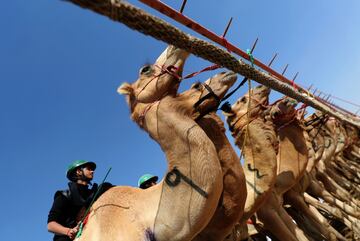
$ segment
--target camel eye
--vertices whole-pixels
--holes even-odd
[[[150,72],[151,70],[151,65],[147,65],[143,67],[140,69],[140,74],[143,75],[141,74],[146,74]]]
[[[201,88],[201,83],[199,82],[195,83],[194,83],[192,87],[193,88],[197,89],[198,90],[202,89]]]
[[[240,101],[245,103],[247,99],[246,98],[245,96],[241,98]]]

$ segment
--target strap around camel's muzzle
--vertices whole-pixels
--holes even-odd
[[[221,102],[221,98],[218,97],[213,91],[210,86],[205,83],[202,83],[202,85],[206,88],[209,93],[199,99],[193,106],[195,110],[199,111],[200,115],[195,119],[196,121],[200,119],[204,116],[213,111],[216,111],[218,108]],[[217,103],[214,107],[209,109],[208,111],[201,113],[200,112],[198,109],[201,103],[208,99],[212,98],[211,97],[215,99]]]

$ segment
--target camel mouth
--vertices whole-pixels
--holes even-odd
[[[237,75],[236,73],[232,71],[227,71],[229,72],[224,72],[220,73],[224,76],[221,78],[221,82],[224,84],[233,85],[237,79]]]
[[[220,108],[223,112],[223,113],[225,116],[229,116],[234,115],[234,113],[231,106],[229,102],[225,102]]]
[[[118,87],[117,92],[122,95],[129,95],[131,94],[133,89],[132,88],[130,84],[125,82],[123,83]]]
[[[182,68],[186,60],[190,54],[190,53],[184,50],[171,45],[169,45],[158,58],[155,63],[156,65],[160,66],[164,66],[168,67],[169,66],[173,66],[177,68]]]
[[[266,97],[270,94],[271,90],[269,87],[263,85],[259,85],[255,90],[260,93],[262,97]]]

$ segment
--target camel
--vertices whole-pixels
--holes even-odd
[[[224,124],[219,116],[216,113],[212,112],[197,121],[197,122],[205,132],[213,143],[217,151],[223,175],[223,192],[218,206],[210,222],[192,241],[216,241],[223,240],[231,231],[234,226],[243,214],[244,207],[247,195],[244,171],[241,166],[239,158],[233,148],[225,134]],[[223,96],[219,96],[221,99]],[[195,102],[198,99],[194,99]]]
[[[313,214],[316,215],[319,220],[324,220],[320,222],[328,228],[330,232],[335,233],[338,239],[343,239],[344,237],[340,236],[338,232],[328,225],[328,221],[324,219],[323,215],[319,213],[315,207],[319,208],[331,214],[350,228],[352,228],[353,224],[355,220],[350,216],[355,214],[355,209],[342,201],[336,198],[325,189],[322,185],[322,183],[317,181],[313,168],[317,163],[313,163],[313,165],[307,167],[308,174],[303,177],[306,177],[306,181],[302,183],[301,187],[303,192],[305,190],[315,197],[318,197],[333,206],[331,208],[320,202],[314,199],[310,199],[306,193],[302,196],[302,200],[305,196],[305,201],[306,201]],[[323,128],[325,124],[317,125],[321,128],[312,128],[309,134],[312,138],[323,139],[324,140],[320,142],[316,141],[312,141],[315,150],[318,150],[323,147],[324,151],[320,159],[329,160],[332,156],[336,149],[331,143],[334,142],[332,136],[333,132],[329,132],[329,127],[332,131],[335,126],[333,120],[330,120],[330,125],[328,125],[328,128]],[[314,114],[308,118],[307,122],[312,122],[313,119],[318,118],[319,114]],[[302,209],[303,214],[308,210]],[[294,201],[291,202],[294,204]],[[288,194],[288,198],[290,197]]]
[[[232,106],[227,108],[223,112],[225,116],[236,145],[240,148],[244,157],[244,170],[246,178],[247,190],[247,195],[244,212],[244,215],[240,218],[238,227],[242,228],[246,222],[257,210],[267,198],[270,193],[274,183],[276,174],[276,146],[277,146],[275,133],[272,124],[268,122],[264,119],[264,112],[267,108],[268,100],[270,89],[267,87],[259,85],[241,98]],[[238,237],[234,229],[234,234],[226,240],[238,239],[238,240],[245,237]]]
[[[326,148],[323,156],[318,163],[316,167],[316,172],[313,172],[315,178],[321,181],[327,191],[331,193],[335,197],[340,200],[344,202],[352,203],[355,207],[360,205],[359,201],[352,198],[348,192],[335,181],[326,173],[326,169],[327,163],[331,162],[336,150],[337,146],[337,142],[339,133],[337,130],[337,123],[335,118],[329,118],[325,125],[326,127],[325,129],[328,134],[324,135],[326,144]]]
[[[173,208],[173,222],[171,219],[171,214],[168,214],[168,207],[162,207],[163,217],[160,224],[155,225],[155,232],[156,240],[188,240],[193,238],[195,232],[199,232],[208,222],[215,210],[218,203],[210,202],[215,197],[219,197],[222,190],[217,188],[216,190],[219,195],[215,195],[211,193],[211,183],[215,183],[222,184],[222,175],[219,177],[214,176],[218,170],[215,167],[211,168],[210,163],[212,157],[216,162],[212,165],[219,164],[219,160],[215,157],[211,155],[212,143],[207,143],[202,139],[200,145],[196,142],[200,135],[202,130],[198,130],[193,134],[187,132],[196,128],[191,117],[193,109],[194,100],[199,100],[203,96],[208,95],[208,90],[200,85],[195,84],[190,90],[173,98],[169,99],[166,97],[160,101],[158,109],[153,112],[157,117],[157,123],[152,125],[156,127],[154,132],[151,133],[147,123],[146,128],[152,137],[157,140],[158,136],[154,138],[155,134],[159,136],[159,131],[161,131],[159,117],[162,108],[164,108],[163,118],[166,123],[170,121],[168,115],[172,113],[167,109],[173,109],[177,116],[179,111],[188,113],[187,119],[176,116],[175,120],[171,124],[172,129],[176,125],[182,125],[183,122],[187,121],[192,124],[185,133],[184,126],[181,126],[179,133],[187,134],[187,136],[181,138],[187,142],[180,146],[179,140],[175,141],[176,146],[171,146],[170,139],[173,141],[176,137],[172,135],[163,138],[160,143],[169,160],[169,167],[175,164],[170,162],[170,158],[175,159],[177,169],[182,169],[182,176],[189,172],[193,178],[190,184],[183,188],[185,189],[180,191],[178,199],[183,201],[189,195],[193,200],[189,200],[189,204],[184,206],[185,210],[177,207],[173,204],[174,200],[169,200],[168,205],[180,210],[178,210],[176,215]],[[210,79],[205,82],[215,94],[218,98],[222,97],[235,81],[235,74],[231,72],[221,73]],[[196,200],[204,202],[199,195],[196,198],[196,192],[187,186],[194,183],[199,183],[208,188],[203,188],[207,192],[201,191],[206,194],[206,201],[211,203],[200,205],[196,205]],[[206,111],[217,103],[213,99],[209,99],[201,103],[196,111]],[[179,234],[178,230],[174,229],[178,223],[186,224],[186,221],[191,221],[186,231],[191,231],[192,235],[188,234]],[[166,225],[166,236],[161,239],[161,230],[156,232],[156,226],[162,226]],[[181,146],[183,145],[190,148],[192,153],[186,153]],[[194,155],[193,163],[189,163],[188,156]],[[162,200],[166,194],[166,186],[163,186]],[[206,161],[206,164],[202,163],[196,163],[196,157],[201,161]],[[176,196],[175,190],[167,195]],[[188,205],[192,205],[192,210],[186,210]],[[171,126],[165,126],[163,130],[168,130]],[[145,116],[151,115],[151,108]],[[184,220],[179,219],[180,214],[184,216]],[[195,220],[187,220],[192,216]],[[206,179],[207,174],[212,180]],[[190,138],[195,138],[189,144]],[[182,154],[185,158],[179,158]],[[184,229],[184,225],[178,228]],[[200,180],[194,182],[196,178]],[[212,192],[215,193],[215,187]],[[198,152],[195,148],[199,148]],[[158,215],[155,219],[159,219]],[[202,214],[195,215],[202,212]]]
[[[150,80],[159,75],[151,67],[141,71],[139,80],[131,85],[126,83],[117,90],[126,95],[131,111],[131,118],[155,140],[157,141],[165,153],[168,161],[168,169],[165,179],[155,186],[145,190],[129,187],[114,187],[103,195],[94,203],[86,226],[79,240],[139,240],[190,240],[206,226],[215,210],[219,200],[222,189],[222,174],[215,147],[203,131],[190,116],[193,114],[193,106],[186,103],[187,94],[173,97],[168,93],[176,93],[178,82],[173,80],[175,75],[167,73],[160,76],[168,75],[168,84],[164,83],[152,84]],[[226,91],[231,81],[223,76],[220,76],[209,83],[214,92]],[[200,109],[206,109],[215,102],[205,101],[199,105]],[[181,50],[170,50],[179,58],[173,57],[178,62],[181,51],[185,60],[186,54]],[[196,94],[200,97],[207,92],[202,92],[192,88],[188,95]],[[182,68],[184,61],[182,61],[178,67]],[[156,102],[145,103],[140,101],[154,101]]]
[[[326,167],[325,171],[327,175],[331,178],[338,184],[347,191],[351,193],[360,193],[359,184],[359,179],[355,176],[352,175],[351,170],[347,169],[348,165],[341,157],[342,152],[347,148],[351,141],[348,138],[347,133],[344,127],[340,124],[338,127],[338,138],[336,150],[333,158],[331,162],[325,163]]]
[[[308,152],[308,157],[309,157],[305,172],[302,178],[297,184],[284,194],[285,203],[291,204],[292,207],[298,211],[294,212],[291,212],[291,216],[295,218],[299,226],[308,234],[312,237],[314,237],[318,240],[325,238],[328,240],[336,240],[337,237],[340,240],[345,240],[345,238],[332,227],[328,223],[327,221],[317,209],[311,209],[305,201],[304,193],[310,184],[311,180],[309,173],[314,167],[320,159],[324,150],[324,141],[322,136],[320,133],[322,124],[326,119],[322,119],[314,123],[306,128],[307,132],[304,132],[304,136],[307,142]],[[315,118],[314,116],[306,122],[309,122]]]
[[[298,103],[290,98],[286,97],[274,104],[270,111],[270,116],[275,124],[279,141],[279,149],[277,157],[278,161],[277,170],[278,174],[276,178],[275,189],[277,195],[282,195],[294,185],[298,182],[305,172],[308,160],[308,151],[306,143],[304,130],[296,115],[297,113],[295,107]]]
[[[279,150],[277,156],[277,173],[273,191],[267,201],[261,206],[257,212],[257,216],[264,225],[264,229],[271,231],[271,233],[279,239],[290,240],[309,240],[303,232],[294,224],[292,219],[283,207],[283,194],[294,186],[300,179],[303,175],[305,171],[308,159],[308,155],[306,143],[304,136],[303,129],[296,117],[297,113],[295,107],[298,103],[292,99],[285,97],[274,103],[270,109],[268,118],[274,123],[279,141]]]

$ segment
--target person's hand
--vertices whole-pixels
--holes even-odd
[[[72,240],[76,237],[77,231],[78,233],[79,227],[77,226],[73,228],[69,228],[69,230],[67,232],[67,236]]]

